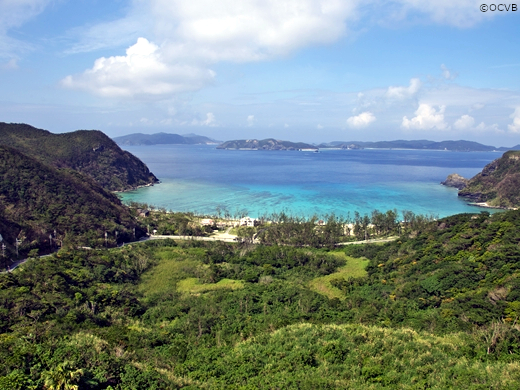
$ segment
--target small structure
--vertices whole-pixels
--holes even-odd
[[[201,221],[201,225],[204,226],[210,226],[214,225],[214,220],[212,219],[202,219]]]
[[[245,217],[241,219],[240,218],[239,226],[243,226],[254,227],[259,225],[260,223],[261,222],[257,219],[254,219],[249,217]]]
[[[140,217],[148,217],[150,212],[149,210],[145,209],[137,209],[137,212]]]

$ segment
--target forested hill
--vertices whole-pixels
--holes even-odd
[[[450,140],[438,142],[427,140],[395,140],[393,141],[361,142],[357,141],[350,141],[346,142],[342,141],[336,141],[319,145],[320,148],[331,148],[354,149],[372,148],[373,149],[406,149],[429,150],[438,150],[461,151],[469,152],[470,151],[493,151],[497,150],[504,151],[511,149],[502,147],[498,148],[488,145],[484,145],[476,142],[463,140],[454,141]]]
[[[485,166],[481,173],[469,180],[466,187],[459,192],[459,195],[475,202],[485,202],[491,206],[507,208],[516,208],[520,207],[520,151],[508,151],[500,158]]]
[[[70,168],[89,176],[106,189],[113,191],[119,191],[128,190],[136,187],[155,183],[159,180],[153,175],[142,161],[130,153],[119,148],[116,143],[99,130],[80,130],[68,133],[54,134],[48,131],[35,128],[26,124],[16,124],[0,123],[0,144],[10,146],[19,150],[26,155],[31,156],[44,163],[59,168]]]
[[[116,195],[105,190],[91,179],[69,169],[57,169],[42,163],[8,146],[0,145],[0,228],[0,232],[7,247],[8,254],[15,251],[14,244],[16,239],[21,240],[20,251],[26,253],[32,249],[38,249],[42,252],[54,250],[58,243],[73,243],[81,237],[82,245],[98,246],[103,244],[105,232],[109,232],[111,242],[117,230],[120,238],[129,241],[136,224],[127,207],[123,206]],[[52,243],[48,240],[52,234]]]
[[[228,141],[218,146],[217,149],[239,149],[262,150],[287,150],[310,149],[315,149],[315,150],[319,149],[315,146],[301,142],[294,142],[277,140],[270,138],[271,139],[258,140],[254,139],[242,140],[236,140]]]

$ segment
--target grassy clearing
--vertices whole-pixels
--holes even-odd
[[[141,282],[138,289],[146,296],[168,293],[170,291],[175,291],[179,281],[193,276],[196,269],[203,265],[199,260],[204,253],[204,249],[198,248],[158,248],[155,252],[155,256],[159,261],[157,265],[143,275]]]
[[[177,291],[185,293],[195,293],[193,294],[201,293],[223,289],[228,289],[233,290],[240,289],[244,287],[244,283],[240,281],[228,279],[223,279],[216,283],[210,283],[200,284],[198,278],[186,278],[186,279],[179,281],[177,285]]]
[[[318,293],[326,296],[330,299],[335,298],[343,299],[345,297],[339,289],[331,285],[330,281],[335,279],[342,278],[344,279],[362,277],[366,275],[365,269],[369,262],[369,260],[364,258],[353,258],[348,256],[343,252],[331,252],[331,254],[340,258],[346,260],[346,265],[342,267],[338,268],[337,272],[321,277],[316,278],[310,281],[309,285],[310,289]]]

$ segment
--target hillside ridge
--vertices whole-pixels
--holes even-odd
[[[151,185],[159,181],[143,162],[129,152],[123,150],[105,134],[98,130],[79,130],[72,132],[56,134],[24,124],[0,123],[0,143],[14,148],[48,165],[58,168],[70,168],[90,177],[106,189],[113,191],[123,191],[133,189],[140,186]]]
[[[111,242],[116,230],[121,239],[126,238],[128,242],[134,229],[137,225],[128,208],[124,206],[116,195],[104,189],[91,178],[70,169],[58,169],[43,163],[9,146],[0,145],[0,211],[0,232],[7,247],[7,253],[13,254],[15,242],[19,241],[19,253],[26,253],[32,249],[37,249],[41,252],[49,252],[64,244],[79,241],[93,246],[102,245],[105,232],[110,232]]]

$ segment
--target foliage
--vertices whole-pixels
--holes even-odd
[[[111,246],[115,244],[115,234],[117,230],[119,241],[130,241],[133,237],[133,229],[137,224],[129,211],[114,194],[108,192],[89,179],[76,172],[68,170],[57,170],[23,154],[12,148],[0,145],[0,206],[0,228],[7,247],[7,253],[12,257],[15,251],[15,239],[20,241],[19,250],[21,254],[27,253],[32,249],[40,249],[41,254],[56,250],[57,246],[74,245],[98,246],[105,245],[104,233],[108,232]]]
[[[104,188],[113,191],[119,191],[131,189],[137,186],[152,184],[159,180],[150,172],[144,163],[128,152],[122,150],[110,138],[100,131],[81,130],[69,133],[55,134],[24,124],[14,124],[0,123],[0,144],[12,147],[27,155],[31,156],[42,163],[58,168],[68,168],[79,172],[93,179]]]
[[[507,208],[520,207],[520,193],[518,190],[520,187],[520,151],[508,151],[500,158],[485,166],[481,173],[478,174],[468,181],[467,185],[463,190],[459,191],[459,195],[477,202],[486,202],[492,206]]]
[[[59,255],[32,260],[13,272],[0,276],[0,389],[44,388],[59,383],[86,389],[259,388],[471,388],[515,388],[519,380],[520,333],[517,321],[520,310],[520,211],[475,215],[463,214],[424,224],[419,231],[404,229],[399,241],[382,245],[349,245],[339,249],[194,241],[155,240],[107,250],[60,251]],[[326,284],[334,296],[314,291],[317,283]]]

